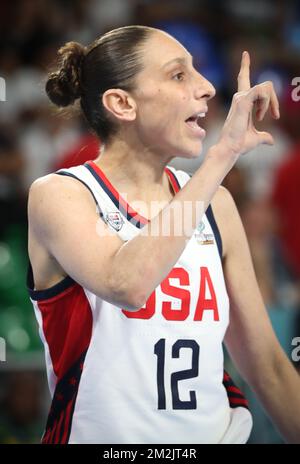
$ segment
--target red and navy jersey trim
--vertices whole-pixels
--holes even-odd
[[[42,444],[67,444],[69,440],[76,400],[78,392],[80,380],[82,373],[87,350],[85,350],[68,371],[59,381],[56,386],[51,405],[50,411],[48,417],[45,431],[42,438]]]
[[[149,223],[148,219],[144,217],[132,208],[126,201],[118,192],[110,182],[107,178],[104,173],[96,163],[92,161],[87,161],[84,165],[94,177],[108,196],[119,210],[127,219],[129,221],[138,228],[141,228]],[[180,185],[175,175],[170,169],[166,168],[167,173],[175,193],[177,193],[180,189]]]
[[[234,383],[231,378],[225,370],[224,371],[223,384],[226,390],[229,402],[231,408],[242,407],[249,409],[249,405],[247,400],[241,391]]]
[[[177,178],[173,172],[168,168],[166,166],[165,170],[167,173],[171,182],[171,184],[173,188],[175,193],[177,193],[181,188],[180,184]]]
[[[59,282],[53,286],[47,289],[41,290],[34,290],[34,281],[32,267],[30,261],[28,265],[27,278],[27,289],[31,299],[36,301],[45,300],[49,299],[61,294],[76,283],[70,276],[67,276]]]
[[[83,164],[87,168],[97,181],[105,192],[109,197],[122,214],[127,218],[127,220],[137,227],[140,228],[147,224],[148,220],[141,215],[132,208],[121,195],[120,195],[107,178],[102,170],[93,161],[89,161]]]

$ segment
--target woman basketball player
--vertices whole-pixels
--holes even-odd
[[[296,372],[283,352],[274,334],[258,288],[243,227],[232,197],[220,184],[240,155],[263,143],[273,144],[270,133],[256,131],[252,121],[252,109],[260,121],[269,109],[274,119],[279,118],[278,101],[271,83],[267,82],[251,87],[249,77],[250,58],[247,52],[243,52],[238,82],[238,88],[217,144],[210,148],[201,166],[191,178],[184,172],[168,166],[169,161],[176,156],[191,158],[199,156],[205,132],[200,125],[216,89],[193,67],[191,56],[179,42],[164,32],[149,27],[127,26],[108,32],[86,48],[72,41],[60,49],[61,62],[58,70],[50,74],[46,86],[47,95],[58,107],[67,106],[79,98],[84,116],[103,144],[99,157],[82,165],[48,175],[33,182],[29,197],[29,255],[31,264],[28,276],[28,287],[44,344],[52,404],[42,442],[50,443],[246,443],[251,430],[252,421],[246,400],[223,369],[223,340],[242,375],[252,387],[287,441],[300,441],[300,382]]]

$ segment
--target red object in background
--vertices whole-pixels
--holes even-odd
[[[279,228],[279,233],[284,254],[291,268],[296,274],[300,278],[300,216],[299,212],[300,196],[300,143],[298,142],[292,149],[287,158],[279,167],[276,173],[272,196],[272,202],[278,214]]]
[[[99,139],[95,136],[91,134],[84,134],[79,140],[76,145],[66,152],[53,166],[52,171],[56,171],[60,169],[64,169],[83,164],[89,160],[94,160],[98,156],[100,147],[100,143]]]

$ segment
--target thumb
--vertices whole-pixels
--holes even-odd
[[[267,132],[263,131],[259,132],[257,132],[257,134],[259,138],[260,144],[274,145],[274,140],[271,134]]]

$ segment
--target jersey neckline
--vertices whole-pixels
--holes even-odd
[[[148,219],[139,213],[133,208],[131,206],[116,189],[111,183],[102,170],[92,159],[83,164],[92,174],[116,206],[129,221],[139,228],[149,223]],[[166,172],[171,186],[175,194],[181,189],[180,184],[177,178],[173,172],[167,167],[165,167],[165,172]]]

